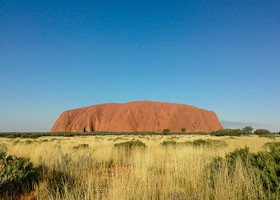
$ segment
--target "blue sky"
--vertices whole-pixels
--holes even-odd
[[[152,0],[130,1],[61,1],[21,1],[0,1],[0,131],[49,131],[57,118],[65,110],[97,104],[115,102],[123,103],[131,101],[146,100],[181,103],[215,111],[224,127],[239,128],[250,125],[256,128],[264,128],[274,131],[280,131],[280,1],[223,1],[185,1],[181,0],[159,1]]]

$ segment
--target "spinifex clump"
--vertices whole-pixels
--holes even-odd
[[[38,174],[37,170],[33,168],[33,164],[31,163],[29,159],[24,158],[20,158],[12,156],[7,156],[5,152],[0,150],[0,196],[5,197],[12,197],[20,195],[24,193],[32,191],[34,188],[34,186],[38,184]]]

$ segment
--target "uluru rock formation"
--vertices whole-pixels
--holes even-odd
[[[182,128],[186,128],[186,132],[209,132],[221,129],[223,129],[215,112],[202,109],[196,107],[183,104],[170,103],[147,101],[137,101],[122,104],[120,103],[111,103],[95,105],[71,110],[63,112],[57,120],[51,130],[51,132],[91,132],[96,131],[119,132],[127,132],[146,131],[161,132],[165,129],[170,129],[171,132],[180,132]]]

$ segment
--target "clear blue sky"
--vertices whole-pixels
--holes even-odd
[[[280,1],[248,1],[244,0],[228,1],[223,0],[219,1],[147,0],[80,1],[62,0],[35,1],[29,0],[0,0],[0,131],[49,131],[57,118],[65,110],[102,103],[117,102],[121,103],[139,100],[146,100],[181,103],[215,111],[225,127],[238,128],[250,125],[256,128],[266,128],[276,132],[280,130]]]

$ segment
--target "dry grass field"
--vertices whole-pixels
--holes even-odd
[[[228,167],[223,165],[223,170],[219,173],[214,182],[214,188],[211,178],[207,174],[207,167],[217,155],[222,157],[238,148],[248,146],[251,152],[257,152],[263,149],[265,142],[280,141],[278,137],[272,138],[253,136],[230,137],[226,136],[220,137],[192,135],[160,136],[124,136],[96,136],[62,137],[41,137],[37,139],[16,139],[0,138],[0,144],[5,147],[8,155],[30,158],[35,167],[40,167],[41,171],[39,183],[35,191],[36,199],[90,199],[134,200],[143,199],[172,199],[176,200],[183,199],[264,199],[263,185],[258,178],[254,178],[245,170],[241,163],[236,169],[233,176],[227,175]],[[160,143],[167,140],[172,140],[179,142],[192,141],[198,139],[223,140],[228,145],[214,146],[172,145],[164,147]],[[114,144],[132,140],[139,140],[145,143],[148,148],[134,148],[130,151],[114,148]]]

